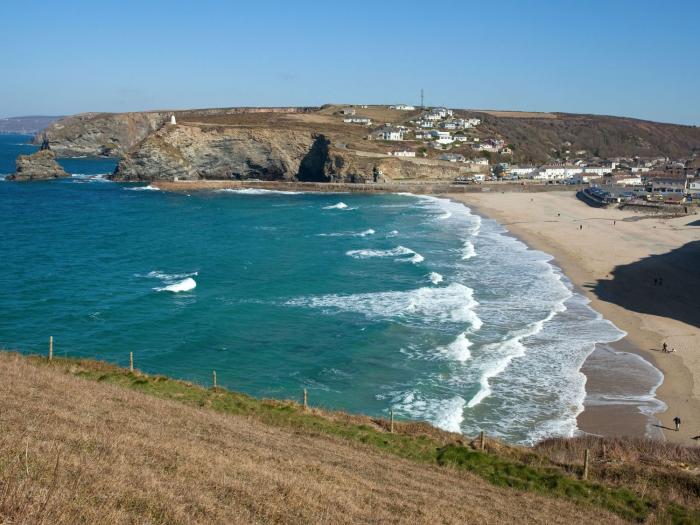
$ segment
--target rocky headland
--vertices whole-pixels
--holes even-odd
[[[7,176],[7,180],[19,181],[42,180],[47,180],[71,176],[55,161],[56,157],[53,151],[47,149],[43,149],[30,155],[20,155],[16,161],[16,172]]]
[[[349,110],[372,119],[373,127],[344,122],[345,106],[329,105],[320,107],[258,108],[234,108],[124,113],[87,113],[59,119],[34,138],[37,144],[45,137],[58,157],[84,156],[119,156],[121,160],[111,179],[119,181],[210,180],[241,180],[367,183],[417,181],[451,181],[477,172],[488,173],[489,165],[441,160],[442,151],[417,140],[390,142],[372,137],[371,133],[376,126],[402,127],[419,117],[420,111],[396,111],[383,106],[356,106]],[[592,156],[663,156],[678,158],[700,150],[700,128],[614,117],[552,113],[524,113],[499,111],[454,110],[455,117],[481,119],[482,125],[466,132],[473,144],[495,136],[511,147],[512,155],[490,154],[490,162],[550,162],[572,151]],[[467,147],[450,150],[471,158],[487,155]],[[390,153],[407,149],[413,157],[397,157]],[[177,124],[170,124],[174,115]]]

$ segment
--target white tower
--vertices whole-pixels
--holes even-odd
[[[171,125],[175,125],[176,123],[176,119],[174,113],[172,116],[171,114],[170,123]]]

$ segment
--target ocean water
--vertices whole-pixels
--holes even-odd
[[[447,430],[472,434],[482,430],[512,442],[529,443],[553,435],[573,435],[585,395],[585,377],[579,369],[596,344],[618,340],[625,334],[594,312],[544,253],[530,249],[495,222],[472,214],[466,206],[443,199],[408,195],[315,194],[253,190],[198,192],[191,195],[163,193],[150,186],[110,183],[101,176],[115,167],[112,159],[68,159],[61,162],[75,177],[65,180],[29,183],[0,182],[2,277],[0,299],[0,346],[25,352],[46,352],[48,337],[54,335],[56,354],[100,358],[126,366],[132,350],[139,369],[208,384],[214,369],[220,385],[259,396],[298,399],[306,387],[312,405],[383,416],[393,409],[397,418],[423,419]],[[27,137],[0,136],[0,173],[12,172],[15,154],[32,149],[22,143]]]

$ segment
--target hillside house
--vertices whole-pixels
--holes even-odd
[[[577,174],[582,173],[582,169],[576,166],[568,164],[550,164],[548,165],[543,165],[533,173],[532,178],[536,180],[543,180],[547,181],[554,180],[564,180],[573,178]]]
[[[451,132],[434,130],[430,132],[431,137],[436,140],[439,144],[450,144],[454,142],[454,138],[452,137]]]
[[[389,106],[389,109],[404,111],[412,111],[416,109],[415,106],[403,104],[396,104],[398,105],[393,105]]]
[[[352,116],[356,114],[356,110],[353,108],[344,108],[340,110],[340,112],[343,116],[344,115]]]
[[[373,121],[368,117],[353,115],[354,116],[349,116],[343,119],[343,123],[359,124],[367,126],[371,126]]]
[[[505,171],[508,175],[520,178],[528,177],[537,169],[533,166],[521,166],[515,165],[510,167]]]
[[[611,169],[608,167],[596,165],[586,166],[582,167],[582,173],[594,177],[601,177],[609,173],[611,173]]]
[[[398,157],[416,157],[416,152],[411,150],[394,150],[396,151],[392,151],[388,152],[388,155]]]
[[[373,132],[372,137],[377,140],[394,141],[400,141],[404,140],[404,134],[403,130],[389,126],[385,126]]]

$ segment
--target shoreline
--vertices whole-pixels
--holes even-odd
[[[574,198],[572,194],[560,192],[543,195],[506,194],[472,195],[450,194],[446,196],[469,206],[477,213],[497,221],[529,246],[554,256],[553,261],[581,293],[590,300],[590,307],[628,334],[623,339],[609,345],[616,351],[638,355],[661,372],[664,378],[662,383],[656,390],[656,397],[666,405],[667,410],[656,414],[664,437],[670,441],[691,444],[689,439],[699,433],[692,418],[700,412],[700,401],[696,391],[700,385],[700,361],[692,352],[700,338],[700,330],[694,326],[669,317],[635,311],[615,303],[623,299],[637,299],[646,283],[624,282],[622,290],[607,290],[610,296],[604,296],[593,283],[612,282],[616,277],[611,278],[621,267],[632,266],[642,260],[680,248],[684,243],[700,239],[700,229],[687,229],[682,226],[693,221],[692,216],[672,219],[654,218],[638,221],[634,213],[613,209],[592,208]],[[578,418],[580,431],[610,435],[639,435],[639,417],[649,418],[645,415],[631,413],[628,407],[614,408],[586,406]],[[685,424],[678,433],[672,430],[672,418],[678,415]],[[679,347],[675,354],[662,354],[659,349],[665,341],[670,348]],[[685,308],[693,306],[680,301],[668,308]],[[669,223],[678,235],[668,236]],[[584,374],[591,355],[581,369]],[[579,231],[581,223],[587,226]],[[590,248],[599,245],[595,251]]]
[[[225,189],[258,189],[278,191],[339,192],[373,193],[378,192],[429,194],[445,197],[466,205],[478,214],[497,221],[511,234],[531,248],[547,253],[554,258],[551,262],[570,280],[576,292],[589,299],[591,308],[627,334],[619,341],[597,344],[580,369],[586,377],[586,397],[583,411],[577,417],[579,432],[597,435],[643,437],[650,435],[686,444],[700,429],[687,424],[678,433],[672,430],[671,419],[678,414],[684,422],[693,423],[693,416],[700,411],[700,369],[700,359],[687,365],[677,354],[663,354],[658,350],[666,340],[671,348],[675,347],[676,333],[689,333],[692,343],[700,342],[700,329],[672,319],[635,312],[603,299],[591,290],[591,283],[610,276],[621,263],[628,262],[624,257],[615,257],[593,272],[578,260],[590,246],[577,242],[583,235],[572,235],[570,224],[605,222],[630,220],[648,225],[692,221],[690,217],[678,217],[674,219],[646,217],[644,221],[638,221],[639,216],[633,212],[590,207],[575,198],[576,188],[556,185],[525,185],[506,183],[455,186],[442,183],[357,184],[244,181],[159,181],[152,184],[165,191],[179,192]],[[663,374],[662,383],[652,389],[666,410],[659,411],[653,416],[640,412],[637,404],[629,403],[590,405],[589,390],[600,374],[589,369],[591,358],[603,345],[618,354],[622,363],[626,354],[634,354]],[[541,231],[543,225],[551,229],[568,222],[566,235],[548,235]],[[625,258],[633,262],[650,255],[649,245],[636,256]],[[545,210],[528,204],[536,199],[548,201]],[[577,211],[560,218],[553,208]],[[678,248],[681,244],[671,242],[666,248]],[[699,229],[690,239],[700,239]],[[687,351],[693,344],[686,342]]]

